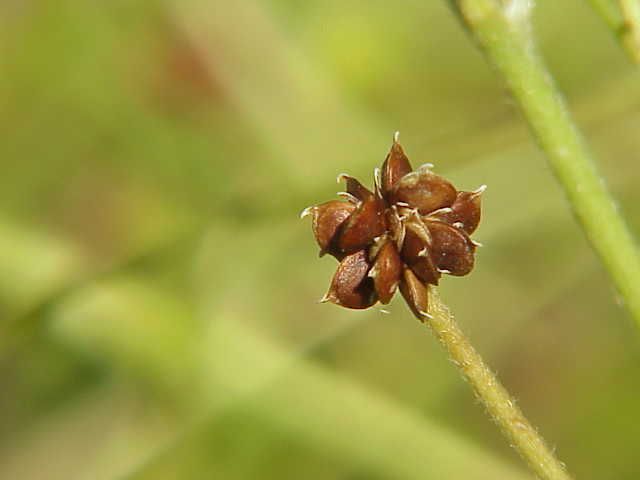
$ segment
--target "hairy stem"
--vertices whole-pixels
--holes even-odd
[[[477,397],[482,403],[491,417],[498,425],[510,444],[520,455],[534,472],[543,480],[570,480],[563,463],[558,460],[540,435],[525,417],[514,400],[489,368],[461,330],[447,306],[441,300],[435,287],[429,286],[429,313],[431,318],[418,318],[432,329],[434,334],[447,351],[451,360],[458,368],[464,377],[472,387]]]
[[[640,257],[633,239],[604,182],[596,167],[593,157],[571,117],[562,98],[545,66],[536,51],[531,32],[529,16],[532,2],[525,0],[454,0],[453,4],[487,56],[501,74],[519,105],[536,139],[546,154],[553,171],[564,189],[574,212],[591,244],[600,257],[630,311],[640,327]]]

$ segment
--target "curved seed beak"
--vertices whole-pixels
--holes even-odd
[[[302,219],[312,214],[314,206],[311,206],[306,208],[300,213],[300,219]]]

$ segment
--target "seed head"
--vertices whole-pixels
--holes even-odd
[[[381,168],[374,172],[374,191],[370,191],[355,178],[343,173],[338,176],[338,181],[346,183],[345,191],[339,194],[344,200],[334,200],[307,208],[301,216],[312,216],[312,227],[321,255],[330,254],[338,260],[339,264],[328,291],[322,300],[348,308],[359,309],[367,308],[379,301],[383,304],[388,304],[398,287],[413,313],[420,318],[428,317],[428,296],[426,286],[430,284],[437,285],[443,273],[456,276],[467,275],[473,269],[475,250],[479,244],[470,239],[481,219],[481,197],[486,185],[472,191],[458,191],[449,181],[432,172],[433,164],[424,164],[414,171],[402,147],[398,142],[396,133],[390,150]]]

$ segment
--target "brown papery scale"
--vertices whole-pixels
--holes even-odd
[[[384,304],[388,303],[398,287],[409,307],[420,318],[427,316],[428,303],[427,284],[437,285],[442,274],[458,276],[467,275],[473,268],[477,243],[469,238],[480,222],[483,186],[473,191],[459,191],[447,180],[431,171],[433,165],[425,164],[414,171],[403,149],[398,142],[396,134],[391,148],[381,168],[374,173],[374,190],[370,190],[353,177],[345,174],[339,175],[338,180],[346,183],[345,191],[340,193],[342,200],[331,201],[307,208],[301,216],[312,215],[312,226],[321,254],[329,253],[340,262],[329,289],[322,300],[353,309],[366,309],[379,301]]]

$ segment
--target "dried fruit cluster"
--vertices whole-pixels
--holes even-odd
[[[428,298],[426,284],[437,285],[442,273],[460,276],[468,274],[474,266],[474,255],[477,244],[469,236],[476,228],[480,220],[482,187],[472,192],[457,191],[451,183],[431,171],[432,165],[426,164],[414,171],[395,136],[393,145],[382,166],[374,172],[375,187],[373,193],[354,178],[342,173],[337,179],[346,181],[346,191],[338,194],[345,199],[331,201],[307,208],[301,216],[312,215],[313,232],[320,247],[320,255],[330,254],[340,262],[328,292],[322,299],[347,308],[361,309],[369,307],[379,301],[384,304],[389,302],[398,286],[411,309],[419,317],[426,315]]]

